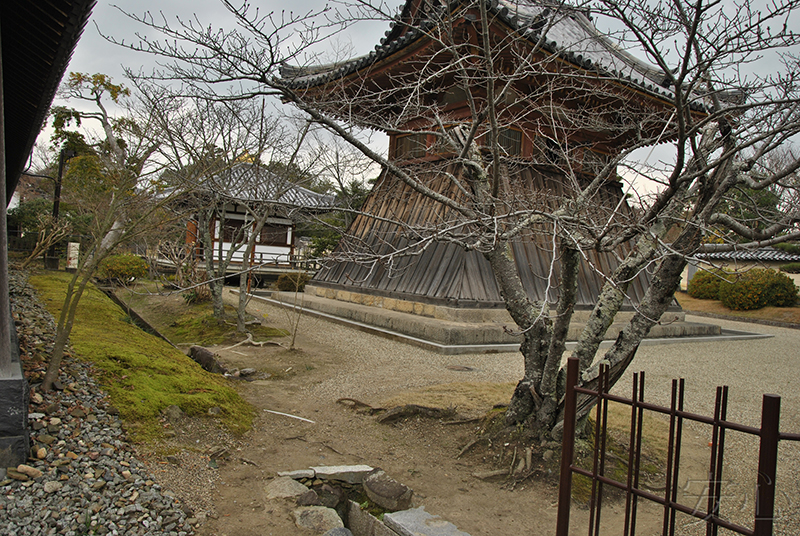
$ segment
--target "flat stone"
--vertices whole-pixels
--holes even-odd
[[[40,477],[43,473],[38,469],[28,465],[22,464],[17,466],[17,471],[28,476],[33,479]]]
[[[35,412],[33,413],[29,413],[27,417],[31,420],[41,419],[45,417],[45,413]]]
[[[287,477],[278,477],[270,482],[265,488],[267,499],[294,498],[301,496],[308,491],[307,487],[291,478]]]
[[[386,510],[393,511],[405,510],[411,507],[411,503],[413,495],[413,491],[405,485],[397,481],[388,475],[381,469],[376,469],[364,477],[363,484],[364,489],[368,497],[374,502]]]
[[[11,479],[24,482],[29,480],[29,477],[13,468],[8,468],[7,471],[6,476]]]
[[[56,438],[50,435],[44,434],[40,435],[36,438],[39,442],[49,445],[50,445],[56,441]]]
[[[379,520],[367,511],[361,509],[360,504],[350,500],[347,517],[347,525],[354,533],[360,536],[397,536],[397,533],[390,529]]]
[[[286,471],[278,472],[278,476],[283,477],[288,477],[296,480],[300,480],[304,478],[308,478],[311,479],[315,477],[315,472],[311,469],[304,469],[306,470]]]
[[[383,520],[385,525],[401,536],[469,536],[469,534],[459,530],[456,526],[449,522],[425,512],[423,505],[421,507],[398,512],[385,514]]]
[[[348,528],[342,527],[338,527],[331,529],[324,533],[323,536],[353,536],[353,534]]]
[[[239,375],[243,377],[251,376],[257,373],[257,370],[254,368],[244,368],[239,371]]]
[[[305,506],[294,510],[295,523],[298,527],[312,530],[318,533],[324,533],[334,528],[340,527],[344,527],[343,521],[336,512],[336,511],[330,508],[319,506]]]
[[[364,477],[374,469],[367,465],[350,465],[348,466],[315,466],[310,468],[315,472],[316,478],[324,480],[338,480],[354,484],[358,484],[362,483]]]

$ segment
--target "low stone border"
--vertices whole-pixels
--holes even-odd
[[[265,487],[266,499],[294,499],[298,507],[293,511],[297,526],[328,536],[465,536],[469,534],[459,530],[455,525],[426,512],[424,506],[412,507],[413,490],[392,478],[382,470],[365,465],[348,466],[318,466],[302,470],[282,472]],[[387,512],[378,519],[347,495],[363,494]]]
[[[800,324],[794,323],[771,320],[759,319],[755,319],[707,312],[684,310],[687,315],[697,316],[718,319],[742,322],[793,329],[800,329]]]

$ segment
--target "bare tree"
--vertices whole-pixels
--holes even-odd
[[[150,101],[161,121],[159,135],[166,139],[159,152],[172,170],[164,175],[164,182],[180,189],[183,209],[191,211],[194,222],[187,241],[193,245],[191,252],[201,254],[210,288],[214,315],[220,322],[225,320],[223,293],[226,278],[238,273],[241,289],[237,311],[237,327],[240,332],[246,331],[245,316],[252,271],[259,268],[260,261],[254,266],[256,248],[269,221],[274,218],[290,219],[303,203],[298,197],[306,172],[292,180],[272,170],[279,162],[282,167],[303,170],[301,151],[309,127],[307,123],[296,132],[287,120],[268,110],[262,101],[250,100],[212,101],[175,95],[166,98],[158,88],[140,79],[137,86],[145,94],[158,96]],[[280,259],[271,258],[266,262],[273,263]],[[289,258],[280,261],[288,265]]]
[[[362,234],[339,250],[342,255],[391,270],[400,257],[418,255],[444,241],[485,257],[520,336],[525,369],[506,416],[509,423],[523,423],[542,435],[557,430],[563,390],[561,362],[581,280],[590,270],[603,284],[573,355],[580,359],[582,383],[595,383],[601,362],[610,364],[612,384],[631,362],[640,343],[670,305],[687,260],[702,250],[768,245],[799,237],[795,175],[800,163],[795,156],[774,161],[769,156],[791,142],[800,130],[800,103],[796,78],[798,37],[790,30],[797,22],[798,0],[782,0],[757,11],[749,0],[734,6],[712,1],[596,1],[572,5],[524,0],[429,2],[409,0],[396,15],[381,5],[358,2],[298,17],[254,12],[223,2],[237,18],[239,29],[210,32],[187,21],[172,25],[147,17],[138,20],[165,35],[165,40],[145,40],[135,47],[167,59],[167,69],[154,77],[184,82],[184,90],[214,100],[275,96],[294,107],[382,167],[381,196],[403,196],[399,205],[421,207],[435,218],[415,221],[410,210],[368,215],[385,228],[379,249]],[[325,36],[361,18],[393,21],[385,43],[367,56],[326,66],[314,66],[314,49]],[[780,209],[765,227],[717,208],[738,189],[781,189]],[[548,261],[545,271],[535,274],[545,291],[533,296],[521,278],[515,246],[533,242]],[[635,313],[607,352],[598,351],[606,332],[645,271],[647,287],[634,301]],[[354,134],[354,128],[368,128],[392,134],[391,157],[379,153]],[[636,149],[666,143],[672,151],[662,164],[630,161]],[[715,227],[745,238],[744,243],[705,245],[706,232]],[[620,174],[636,178],[638,207],[627,205]],[[768,74],[747,71],[765,55],[780,61],[776,71]],[[599,33],[590,16],[611,29]],[[403,236],[402,243],[382,240],[391,234]],[[595,254],[616,260],[601,266]],[[232,97],[229,82],[238,82]]]
[[[157,147],[143,134],[154,127],[147,112],[126,102],[131,92],[121,84],[114,84],[110,78],[101,74],[89,75],[72,72],[60,91],[65,99],[91,102],[94,108],[87,111],[57,107],[53,112],[56,140],[65,140],[68,144],[81,146],[80,155],[72,160],[65,176],[64,198],[69,201],[79,216],[87,216],[89,237],[75,272],[68,285],[57,324],[56,338],[42,386],[43,390],[49,390],[57,379],[65,348],[74,323],[78,305],[84,290],[102,261],[121,244],[136,237],[170,216],[163,210],[167,197],[158,194],[157,184],[151,180],[151,159]],[[73,123],[94,122],[101,130],[102,134],[83,133],[69,129]],[[125,114],[115,118],[107,108],[109,101],[125,106]]]

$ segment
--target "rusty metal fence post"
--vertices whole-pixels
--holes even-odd
[[[561,467],[560,472],[559,495],[556,536],[569,536],[569,523],[571,500],[572,471],[570,467],[573,461],[575,440],[576,394],[574,389],[578,381],[579,363],[578,358],[568,358],[565,399],[564,420],[562,438]]]
[[[780,435],[779,431],[780,413],[780,396],[764,394],[762,400],[762,421],[760,439],[759,462],[757,480],[757,491],[754,532],[754,536],[771,536],[773,532],[773,527],[778,446]]]

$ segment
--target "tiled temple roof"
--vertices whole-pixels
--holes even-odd
[[[669,89],[664,71],[645,63],[621,48],[605,35],[598,31],[586,13],[576,9],[552,9],[542,2],[535,0],[488,0],[490,12],[533,43],[540,41],[542,31],[547,31],[541,45],[543,49],[583,69],[616,79],[624,84],[668,100],[674,98],[674,92]],[[387,57],[424,37],[441,16],[444,6],[439,6],[436,12],[423,16],[419,22],[408,27],[402,23],[392,23],[383,40],[368,54],[334,64],[304,67],[282,66],[281,75],[285,84],[292,88],[308,88],[348,76]],[[451,11],[457,8],[464,0],[451,0],[448,7]],[[693,102],[691,108],[702,111],[706,108],[699,102]],[[414,0],[408,0],[403,10],[405,16]]]
[[[696,257],[701,260],[716,261],[722,260],[727,261],[768,262],[800,262],[800,255],[788,253],[782,250],[773,248],[762,248],[751,250],[738,250],[722,252],[711,252],[698,254]]]

